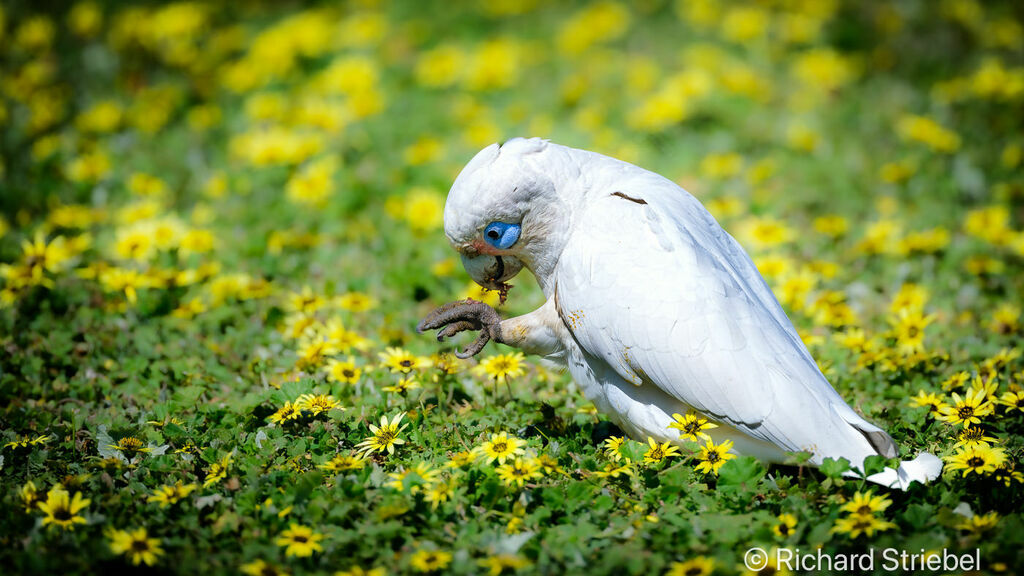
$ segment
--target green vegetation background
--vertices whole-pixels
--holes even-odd
[[[738,573],[747,547],[980,551],[985,573],[1021,573],[1024,364],[1020,356],[1024,199],[1024,10],[1015,2],[670,1],[553,3],[496,1],[481,3],[403,2],[291,3],[4,3],[0,11],[0,462],[0,565],[5,573],[93,573],[131,566],[167,573],[417,573]],[[657,460],[641,438],[610,450],[603,441],[617,434],[566,376],[490,346],[481,361],[458,362],[412,326],[432,307],[463,296],[496,299],[474,288],[443,238],[443,195],[460,168],[480,147],[518,135],[538,136],[626,159],[681,182],[750,250],[832,383],[857,410],[892,433],[904,454],[933,451],[949,463],[941,480],[899,494],[840,476],[844,466],[771,468],[739,456],[711,475],[696,471],[697,447]],[[405,414],[394,452],[359,450],[382,418]],[[869,490],[892,504],[862,516],[872,534],[851,531],[849,501]],[[501,314],[529,312],[543,298],[524,272]],[[490,462],[485,445],[502,431],[526,444],[506,462]],[[321,536],[314,546],[296,546],[292,525]],[[61,508],[61,493],[90,501]]]

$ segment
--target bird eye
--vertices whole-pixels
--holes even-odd
[[[488,224],[484,231],[485,240],[490,245],[500,249],[508,249],[517,242],[520,235],[521,229],[520,225],[501,222],[493,222]]]

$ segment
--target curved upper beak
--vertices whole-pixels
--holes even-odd
[[[509,255],[497,256],[482,254],[470,257],[463,253],[461,257],[464,268],[470,275],[476,283],[489,290],[501,290],[506,288],[504,283],[513,277],[522,269],[523,265],[519,259]]]

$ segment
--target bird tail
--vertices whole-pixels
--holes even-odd
[[[921,452],[915,459],[901,462],[898,468],[887,467],[883,471],[867,477],[868,481],[894,489],[907,490],[912,482],[928,483],[939,476],[943,467],[942,460],[932,454]],[[883,430],[866,421],[850,409],[847,404],[840,406],[832,405],[841,417],[864,437],[875,452],[887,458],[897,457],[897,446],[890,436]]]
[[[867,477],[868,481],[894,489],[907,490],[912,482],[918,482],[925,484],[937,478],[941,473],[943,466],[942,460],[933,454],[921,452],[915,459],[901,462],[897,469],[889,467],[880,472]]]

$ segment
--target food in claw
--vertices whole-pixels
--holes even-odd
[[[423,320],[418,330],[440,329],[439,339],[467,330],[480,330],[480,336],[462,355],[476,354],[491,339],[565,364],[589,400],[634,438],[679,442],[670,426],[673,414],[701,413],[718,425],[708,432],[715,443],[733,441],[737,452],[753,455],[767,462],[783,462],[791,452],[809,451],[811,464],[820,465],[825,458],[845,458],[860,469],[868,456],[897,457],[897,446],[888,434],[856,413],[829,384],[748,255],[691,194],[664,177],[613,158],[536,139],[517,139],[481,150],[458,175],[445,206],[445,233],[474,280],[486,289],[507,289],[506,282],[525,266],[535,275],[547,301],[532,313],[502,321],[493,308],[472,300],[446,304]],[[867,477],[875,483],[905,489],[912,483],[932,481],[942,470],[941,460],[924,452],[915,459]]]

